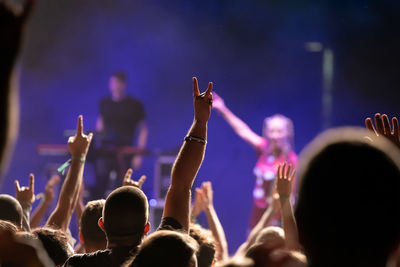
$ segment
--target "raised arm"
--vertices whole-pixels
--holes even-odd
[[[211,182],[204,182],[202,185],[202,192],[201,197],[203,205],[203,208],[206,214],[208,225],[216,241],[218,252],[219,250],[217,261],[227,260],[229,258],[227,241],[224,230],[216,212],[214,207],[213,200],[213,191],[212,187]]]
[[[253,131],[252,131],[248,125],[233,113],[231,111],[225,104],[223,99],[218,95],[214,91],[213,96],[213,108],[219,111],[222,116],[233,129],[237,135],[255,148],[259,147],[263,142],[263,137],[259,136]]]
[[[83,119],[81,115],[78,118],[77,132],[75,136],[69,138],[68,143],[68,149],[71,156],[71,164],[61,189],[57,205],[55,209],[47,221],[46,226],[57,228],[63,231],[67,231],[70,221],[78,199],[83,176],[84,164],[91,140],[93,135],[92,134],[86,135],[83,132]]]
[[[8,151],[11,151],[15,145],[18,134],[18,127],[19,107],[18,92],[16,72],[14,68],[20,51],[25,25],[28,18],[35,4],[35,0],[21,1],[23,2],[9,1],[0,1],[0,51],[0,125],[1,129],[0,134],[0,167],[8,167],[10,158]],[[0,171],[5,172],[5,170]]]
[[[30,232],[30,212],[33,204],[35,200],[34,187],[34,175],[30,173],[29,180],[29,187],[20,187],[19,181],[17,180],[15,181],[16,193],[16,198],[19,202],[22,208],[23,212],[22,229],[27,232]]]
[[[45,215],[50,206],[52,201],[54,198],[54,193],[53,189],[60,181],[60,177],[57,175],[53,175],[49,180],[46,185],[45,188],[45,192],[40,204],[37,207],[32,213],[32,215],[30,219],[30,226],[32,229],[40,226],[41,221]]]
[[[166,201],[162,218],[171,217],[177,220],[183,227],[185,231],[189,231],[189,220],[191,191],[192,185],[203,159],[206,145],[207,133],[207,123],[210,116],[212,103],[212,83],[210,82],[205,93],[200,94],[197,78],[193,77],[194,120],[186,138],[179,152],[176,160],[173,166],[171,176],[171,184],[166,197]]]
[[[368,117],[365,121],[366,127],[367,129],[371,131],[377,136],[384,136],[390,140],[399,148],[400,148],[399,126],[398,119],[395,117],[392,118],[392,127],[391,127],[388,116],[385,114],[381,115],[380,113],[376,113],[374,117],[375,123],[375,128],[372,119]]]
[[[277,190],[279,197],[281,208],[281,212],[283,228],[285,233],[285,238],[286,248],[290,250],[301,250],[302,248],[299,242],[298,237],[298,232],[296,223],[290,198],[291,198],[292,188],[292,183],[295,178],[296,171],[292,169],[291,163],[290,165],[285,163],[278,166],[277,177]]]

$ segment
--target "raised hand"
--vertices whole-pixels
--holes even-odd
[[[213,92],[213,103],[212,107],[219,111],[225,108],[225,104],[224,101],[217,93]]]
[[[203,192],[201,188],[196,188],[195,191],[195,195],[193,204],[191,212],[192,220],[195,220],[198,215],[203,211],[203,205],[202,207],[203,199]]]
[[[20,202],[27,202],[32,204],[35,200],[34,187],[34,175],[32,174],[30,174],[29,178],[30,182],[29,183],[29,187],[20,187],[19,181],[15,179],[16,195],[16,199]]]
[[[193,77],[193,92],[195,119],[198,122],[206,123],[210,117],[213,98],[212,92],[213,84],[212,82],[209,82],[208,87],[206,91],[202,93],[200,93],[198,85],[198,81],[196,77]]]
[[[14,55],[18,52],[20,45],[20,41],[23,28],[27,19],[31,13],[34,6],[37,0],[27,0],[25,1],[21,1],[21,3],[15,3],[18,1],[12,1],[14,3],[10,3],[11,1],[0,1],[0,17],[2,20],[2,26],[0,29],[0,35],[4,41],[0,46],[4,45],[10,49],[11,55],[6,55],[9,56]]]
[[[133,172],[131,168],[129,168],[126,173],[123,180],[123,186],[133,186],[138,188],[141,189],[143,184],[145,181],[147,177],[144,175],[141,176],[138,181],[135,181],[131,179],[132,174]]]
[[[211,182],[203,182],[202,185],[202,205],[205,210],[208,207],[213,206],[213,191]]]
[[[292,190],[292,182],[294,179],[296,172],[295,168],[292,171],[292,165],[290,164],[285,163],[283,164],[279,164],[277,173],[276,184],[277,193],[278,193],[281,200],[287,199],[290,197]]]
[[[90,135],[85,135],[83,132],[83,118],[81,114],[78,118],[77,129],[76,135],[69,138],[68,143],[68,149],[71,155],[78,158],[85,159],[93,136],[92,132],[88,134]]]
[[[391,127],[388,116],[385,114],[381,115],[380,113],[376,113],[374,117],[375,123],[375,127],[372,120],[372,119],[368,117],[365,121],[366,128],[371,131],[377,136],[381,136],[382,135],[384,136],[393,142],[396,146],[400,148],[399,127],[398,119],[395,117],[392,118],[392,127]]]
[[[44,200],[44,201],[49,202],[51,202],[54,198],[54,192],[53,188],[60,182],[60,178],[59,175],[53,175],[49,180],[46,185],[45,187]]]

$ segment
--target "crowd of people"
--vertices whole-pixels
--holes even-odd
[[[32,205],[35,200],[35,177],[31,173],[27,187],[15,181],[15,195],[0,194],[0,266],[122,266],[145,267],[201,267],[209,266],[262,267],[376,266],[399,266],[400,216],[400,142],[398,119],[377,113],[374,118],[365,118],[366,129],[354,127],[332,129],[317,136],[303,151],[298,162],[288,142],[281,143],[285,152],[277,155],[274,149],[267,150],[268,154],[259,153],[260,158],[275,154],[278,166],[271,180],[270,173],[259,171],[270,167],[258,164],[254,171],[269,183],[260,183],[266,194],[259,197],[269,204],[261,207],[262,212],[252,227],[247,239],[236,252],[228,251],[227,238],[214,206],[212,183],[206,182],[196,189],[192,202],[192,187],[205,155],[207,140],[207,126],[213,104],[240,136],[262,152],[268,141],[255,134],[226,107],[221,99],[212,92],[214,85],[210,82],[204,93],[199,90],[197,78],[192,79],[194,119],[184,139],[173,166],[161,222],[158,226],[150,226],[148,198],[141,188],[147,176],[132,180],[133,170],[128,169],[120,186],[116,188],[104,199],[94,199],[85,204],[82,197],[84,169],[93,134],[84,134],[83,116],[78,116],[76,134],[68,139],[69,160],[65,180],[53,175],[46,185],[41,204],[31,213]],[[7,158],[11,154],[15,121],[12,100],[16,92],[13,69],[17,58],[25,22],[35,1],[29,0],[17,12],[0,1],[0,36],[7,36],[0,44],[1,62],[0,74],[1,100],[1,165],[3,172],[7,167]],[[71,218],[74,211],[79,219],[79,242],[73,239],[69,231]],[[208,230],[196,223],[196,217],[203,212],[207,215]],[[300,181],[296,206],[292,206],[295,180]],[[57,199],[57,203],[49,218],[44,217],[53,199]],[[274,120],[286,121],[286,129],[294,129],[285,117],[272,117],[266,124]],[[60,193],[56,196],[53,189],[58,183],[62,183]],[[281,226],[272,225],[275,218],[280,218]],[[149,234],[151,227],[157,230]]]

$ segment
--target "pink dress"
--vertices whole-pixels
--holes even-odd
[[[256,177],[256,181],[255,186],[253,191],[254,205],[261,209],[267,209],[269,201],[267,203],[267,198],[271,198],[273,186],[271,186],[271,192],[265,192],[263,185],[264,181],[274,181],[279,164],[286,162],[292,164],[295,168],[297,164],[297,155],[291,150],[286,157],[283,153],[278,157],[271,155],[267,149],[268,143],[266,139],[264,139],[264,142],[256,148],[259,158],[253,170],[253,172]]]

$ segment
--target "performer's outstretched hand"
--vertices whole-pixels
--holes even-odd
[[[73,157],[85,158],[88,152],[88,151],[93,135],[91,132],[88,136],[83,133],[83,118],[81,114],[78,118],[77,129],[76,135],[69,138],[68,143],[68,149],[70,153]]]
[[[385,114],[381,115],[380,113],[376,113],[374,117],[375,123],[375,128],[372,119],[368,117],[365,121],[366,127],[367,129],[371,131],[377,136],[379,136],[383,135],[384,136],[393,142],[396,146],[400,148],[399,127],[398,119],[395,117],[392,118],[392,127],[391,127],[388,116]]]
[[[193,77],[193,90],[194,106],[195,120],[198,122],[202,123],[206,123],[210,117],[212,104],[213,104],[213,97],[212,93],[213,83],[209,81],[208,87],[206,91],[202,93],[200,93],[198,85],[198,81],[196,77]]]
[[[212,107],[219,111],[223,109],[224,107],[225,109],[225,105],[224,101],[217,93],[213,92],[213,105]]]
[[[141,189],[143,184],[145,181],[147,177],[144,175],[141,176],[138,181],[135,181],[131,179],[133,171],[131,168],[129,168],[126,173],[123,180],[123,186],[133,186],[138,188]]]

